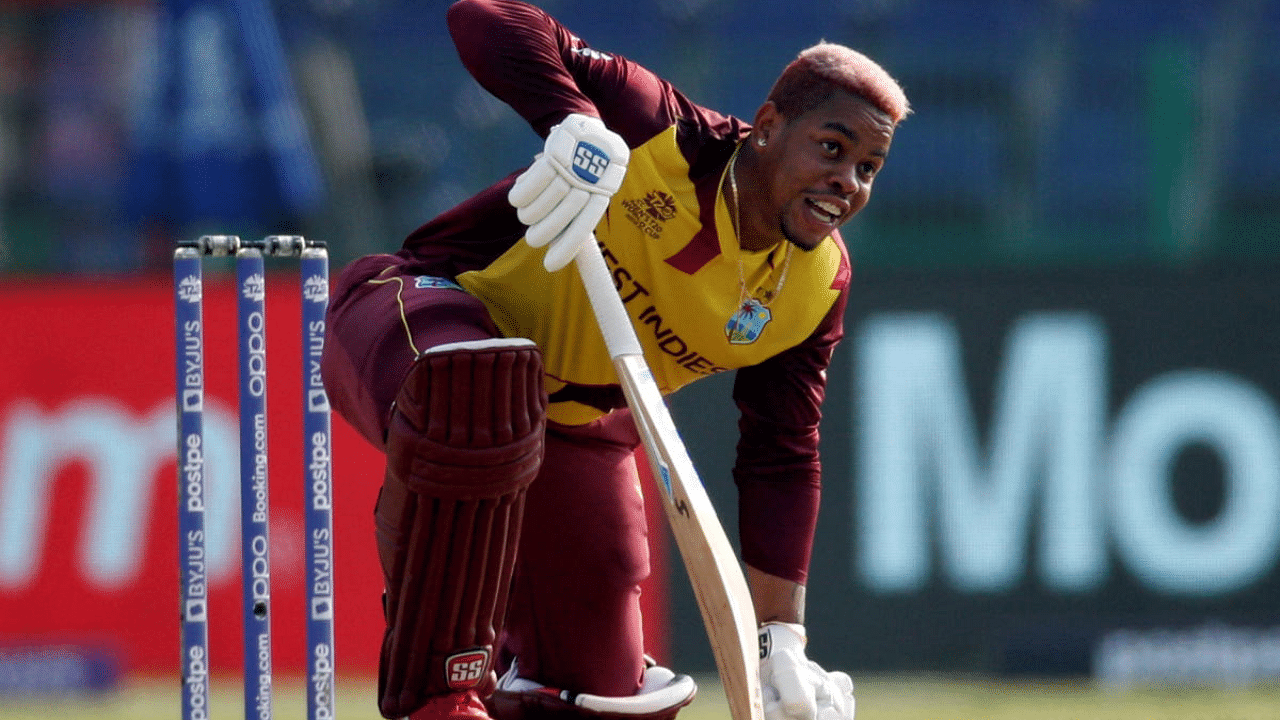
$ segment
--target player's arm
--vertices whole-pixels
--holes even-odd
[[[736,118],[699,105],[652,70],[607,48],[595,48],[543,10],[518,0],[459,0],[449,8],[449,27],[460,58],[469,73],[490,93],[513,108],[542,138],[572,113],[599,117],[607,128],[621,136],[631,148],[638,147],[679,122],[682,150],[694,153],[709,139],[733,141],[745,134],[748,125]],[[698,165],[697,157],[688,157],[690,165]],[[727,155],[712,161],[725,163]]]
[[[826,371],[833,349],[843,334],[842,317],[848,296],[845,290],[813,335],[806,342],[755,367],[739,369],[733,394],[742,414],[735,480],[739,487],[739,517],[744,559],[760,631],[761,654],[760,673],[766,720],[853,720],[855,708],[852,681],[846,673],[826,670],[805,656],[808,636],[804,621],[805,586],[817,517],[821,473],[818,455],[818,425],[825,393]]]
[[[526,120],[540,136],[545,137],[556,124],[569,114],[599,115],[599,111],[578,84],[564,60],[565,51],[572,46],[573,36],[567,29],[540,8],[514,0],[460,0],[449,7],[447,15],[448,26],[463,65],[485,89],[510,106]]]
[[[507,198],[528,230],[524,238],[532,248],[547,247],[542,261],[548,271],[557,271],[569,263],[602,219],[612,197],[622,184],[631,151],[625,139],[606,125],[581,76],[579,65],[602,59],[574,52],[582,47],[581,42],[541,9],[516,0],[461,0],[449,8],[448,23],[464,65],[485,88],[516,110],[546,139],[542,152],[512,186]]]
[[[781,622],[803,624],[805,620],[805,585],[797,582],[776,576],[747,565],[747,578],[751,591],[754,610],[758,623]]]
[[[541,9],[518,0],[459,0],[448,9],[448,25],[460,58],[467,70],[485,89],[519,113],[542,138],[566,117],[575,113],[603,118],[604,123],[635,147],[670,125],[676,117],[694,117],[695,109],[671,85],[637,63],[615,54],[590,48],[587,43]]]
[[[737,460],[733,472],[738,491],[739,532],[744,563],[761,572],[799,585],[806,584],[821,492],[821,465],[819,455],[819,430],[826,387],[826,372],[833,351],[843,334],[842,316],[848,294],[842,293],[813,334],[804,342],[757,365],[737,370],[732,396],[740,412]]]
[[[575,255],[582,239],[597,227],[622,179],[630,150],[669,128],[679,117],[704,136],[733,137],[741,132],[741,122],[697,105],[651,71],[623,57],[592,48],[541,9],[517,0],[460,0],[448,9],[449,26],[463,64],[482,86],[517,112],[546,140],[543,151],[512,188],[509,200],[528,229],[525,238],[533,247],[548,247],[542,261],[549,271],[559,270]]]

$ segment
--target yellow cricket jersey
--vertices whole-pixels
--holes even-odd
[[[678,260],[704,227],[703,213],[673,126],[632,151],[626,178],[598,229],[597,238],[660,389],[666,395],[703,376],[759,363],[807,339],[826,315],[839,295],[836,281],[842,266],[842,250],[831,237],[808,253],[781,243],[770,251],[748,252],[740,249],[724,192],[715,192],[711,231],[718,253],[692,271]],[[566,386],[597,387],[616,385],[618,381],[575,266],[550,274],[541,265],[543,251],[519,241],[484,269],[460,273],[455,280],[484,303],[504,336],[530,338],[544,350],[550,420],[576,426],[601,416],[602,410],[561,392]],[[730,323],[752,297],[758,301],[730,328]]]

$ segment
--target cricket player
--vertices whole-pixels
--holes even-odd
[[[828,362],[839,339],[852,273],[838,227],[865,206],[908,102],[899,85],[871,59],[840,45],[819,43],[786,67],[750,123],[701,107],[652,72],[625,58],[590,46],[542,10],[516,0],[461,0],[448,8],[447,21],[462,62],[483,87],[517,111],[546,142],[533,162],[411,233],[398,252],[359,258],[341,272],[330,308],[323,377],[336,409],[388,458],[375,512],[386,627],[380,658],[379,703],[383,716],[430,720],[669,719],[695,695],[693,680],[653,664],[643,646],[638,585],[650,572],[645,520],[634,455],[640,441],[572,260],[594,234],[664,395],[704,376],[736,370],[732,399],[741,412],[736,466],[741,550],[761,634],[761,678],[768,720],[853,720],[854,700],[849,675],[825,670],[805,657],[804,596],[820,496],[819,426]]]

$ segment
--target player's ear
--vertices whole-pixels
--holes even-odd
[[[757,111],[753,123],[753,128],[750,141],[761,147],[766,146],[771,136],[785,121],[774,102],[770,100],[763,103]]]

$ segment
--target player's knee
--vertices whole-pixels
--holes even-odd
[[[438,497],[493,497],[530,482],[542,460],[546,405],[540,350],[529,340],[501,338],[439,346],[419,355],[398,392],[388,434],[388,462],[397,466],[395,475],[408,479],[412,490]]]
[[[563,511],[571,522],[559,522],[542,518],[534,521],[537,527],[543,527],[545,541],[534,540],[540,545],[533,554],[541,564],[558,563],[553,554],[561,548],[571,548],[574,560],[571,571],[576,576],[593,578],[589,588],[579,588],[582,592],[606,595],[630,591],[649,576],[650,570],[650,551],[644,501],[636,488],[634,477],[605,475],[598,477],[588,474],[577,480],[578,484],[598,483],[616,485],[616,489],[606,491],[592,490],[590,504],[578,502],[573,508]],[[558,472],[569,472],[561,462]],[[569,487],[562,481],[559,487]]]
[[[603,597],[631,594],[640,583],[647,579],[650,573],[650,566],[646,534],[641,534],[612,537],[600,537],[597,543],[583,545],[575,557],[574,563],[581,576],[592,577],[591,592]]]

